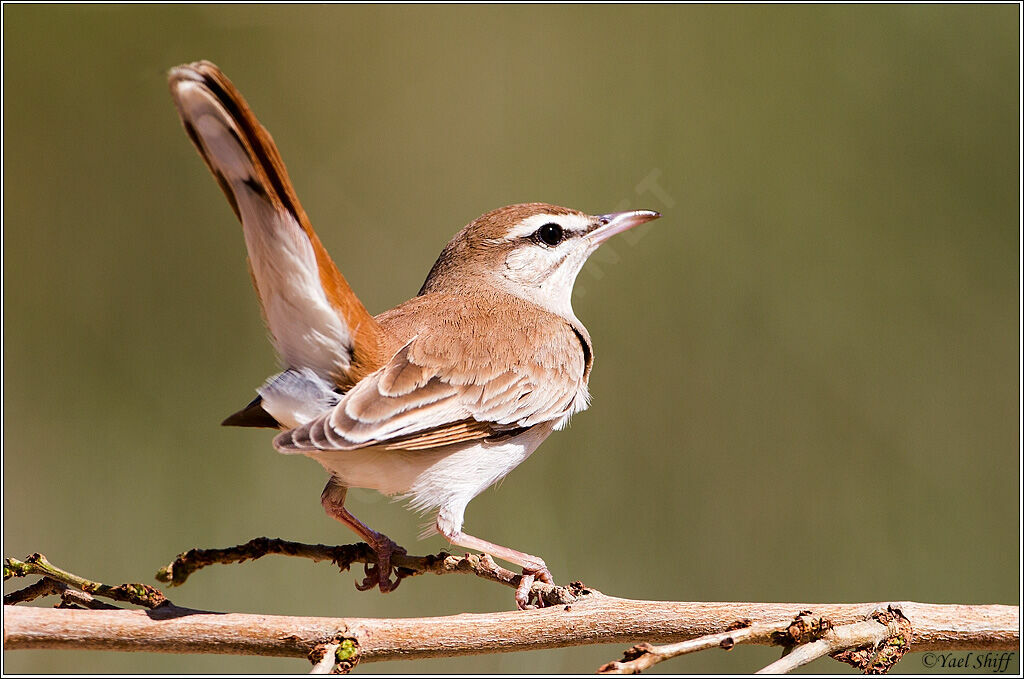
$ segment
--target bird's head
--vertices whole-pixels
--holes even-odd
[[[599,215],[590,215],[571,209],[543,203],[529,203],[506,206],[489,212],[470,223],[454,236],[441,253],[419,293],[442,292],[454,293],[468,292],[477,286],[495,287],[566,317],[572,318],[571,295],[575,280],[587,259],[605,240],[632,227],[660,217],[659,213],[648,210],[637,210]]]

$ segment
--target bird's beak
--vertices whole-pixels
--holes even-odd
[[[634,210],[624,212],[612,213],[598,216],[598,225],[586,236],[596,245],[617,234],[639,225],[658,218],[662,215],[658,212],[649,210]]]

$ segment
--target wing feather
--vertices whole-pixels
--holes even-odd
[[[288,453],[327,450],[351,450],[372,446],[406,450],[424,450],[459,442],[494,437],[549,421],[560,421],[586,403],[576,396],[585,392],[586,360],[571,329],[566,326],[551,340],[561,342],[562,352],[547,347],[526,355],[530,360],[515,360],[517,355],[504,350],[499,337],[486,342],[475,338],[463,339],[461,346],[445,348],[431,337],[415,337],[400,349],[388,363],[366,377],[341,398],[333,409],[298,428],[282,433],[274,440],[277,450]],[[474,358],[477,370],[466,370],[465,345],[483,348],[483,354]]]

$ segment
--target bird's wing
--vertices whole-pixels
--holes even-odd
[[[381,330],[339,272],[316,235],[296,195],[280,155],[269,133],[262,127],[240,93],[215,65],[204,61],[173,68],[169,76],[170,89],[187,134],[214,175],[243,226],[252,277],[275,348],[287,368],[310,369],[345,390],[380,365]]]
[[[373,373],[348,392],[332,410],[306,424],[278,435],[273,443],[280,452],[291,453],[321,450],[349,450],[373,446],[407,450],[420,450],[520,431],[546,421],[558,420],[585,406],[577,396],[584,387],[585,358],[578,345],[565,341],[568,352],[550,352],[544,349],[526,354],[526,360],[514,360],[485,341],[480,353],[490,361],[483,370],[468,371],[464,346],[450,347],[418,338],[409,342],[383,367]],[[479,338],[468,337],[466,345]]]

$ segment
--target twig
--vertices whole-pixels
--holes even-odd
[[[167,599],[161,591],[149,585],[137,583],[128,583],[116,586],[111,586],[91,581],[61,569],[53,565],[42,554],[34,553],[22,561],[12,558],[4,559],[4,580],[31,575],[41,575],[73,587],[86,593],[149,608],[154,608],[166,603]]]
[[[67,584],[46,576],[27,587],[4,596],[4,604],[10,604],[25,603],[43,597],[59,593],[61,601],[57,604],[57,608],[75,608],[117,610],[120,608],[100,601],[88,593],[70,588]],[[13,573],[11,577],[17,577]]]
[[[660,662],[689,653],[716,647],[729,650],[739,644],[770,644],[783,646],[785,650],[782,658],[762,669],[759,673],[774,674],[787,672],[828,654],[865,671],[887,671],[907,650],[912,632],[909,623],[898,610],[891,606],[871,612],[870,619],[835,627],[827,617],[816,617],[811,610],[803,610],[793,619],[781,622],[752,625],[750,620],[740,620],[733,624],[731,630],[665,646],[653,646],[647,642],[628,648],[621,660],[609,663],[598,669],[599,674],[636,674]],[[882,642],[891,642],[891,652],[882,654]]]
[[[3,596],[3,604],[15,604],[27,602],[43,597],[64,592],[68,588],[65,584],[57,581],[49,577],[44,577],[36,582],[22,589]]]
[[[875,649],[892,635],[899,634],[898,628],[891,628],[875,620],[868,620],[862,622],[833,627],[825,632],[820,639],[795,647],[792,651],[778,660],[759,670],[756,674],[780,674],[787,673],[826,655],[832,655],[846,650],[866,647]]]
[[[734,629],[707,635],[681,642],[660,646],[653,646],[648,643],[638,644],[626,650],[622,660],[608,663],[598,669],[598,674],[637,674],[661,662],[686,654],[717,647],[727,651],[739,644],[758,644],[773,643],[773,638],[790,625],[790,621],[752,625],[748,619],[733,624]]]
[[[313,666],[309,674],[331,674],[336,664],[335,654],[340,649],[340,643],[333,643],[317,649],[316,652],[322,651],[322,656],[319,660],[314,662]]]
[[[60,608],[80,608],[96,610],[121,610],[119,607],[97,600],[90,594],[66,587],[60,594],[61,602],[55,607]]]
[[[350,638],[341,638],[329,643],[315,647],[309,654],[310,661],[314,663],[309,674],[348,674],[360,661],[359,647],[356,639]]]
[[[236,564],[273,554],[305,558],[315,562],[331,561],[342,570],[348,570],[353,563],[376,564],[376,554],[364,543],[336,546],[300,543],[273,538],[260,537],[234,547],[211,549],[192,549],[179,555],[175,560],[157,572],[156,579],[174,586],[181,585],[195,571],[214,564]],[[473,555],[455,556],[442,551],[435,555],[419,556],[396,554],[391,558],[400,579],[426,574],[468,573],[516,589],[523,576],[497,565],[488,555]],[[531,591],[531,599],[537,601],[539,606],[569,604],[590,590],[580,583],[573,583],[567,587],[534,581]]]
[[[899,608],[890,605],[885,609],[878,609],[871,617],[886,628],[888,634],[882,641],[861,646],[849,645],[843,650],[829,652],[834,659],[851,665],[861,670],[866,674],[874,674],[887,673],[908,651],[914,641],[914,630],[912,625]]]
[[[331,561],[343,570],[349,568],[353,562],[374,563],[374,553],[364,542],[351,545],[331,546],[320,544],[304,544],[273,538],[259,537],[234,547],[210,549],[191,549],[178,555],[173,562],[162,568],[156,573],[156,580],[175,586],[183,584],[191,574],[205,567],[216,564],[233,564],[258,559],[266,555],[275,554],[306,558],[315,561]]]
[[[4,605],[23,603],[54,594],[60,594],[60,602],[54,606],[60,608],[106,610],[119,610],[119,607],[99,601],[87,592],[74,589],[70,585],[55,578],[70,581],[83,586],[96,586],[97,590],[121,594],[143,586],[139,585],[133,586],[123,585],[118,588],[113,588],[89,581],[61,570],[49,563],[42,555],[33,554],[24,562],[13,559],[5,560],[5,580],[14,577],[22,577],[43,572],[50,573],[33,584],[4,596]]]

